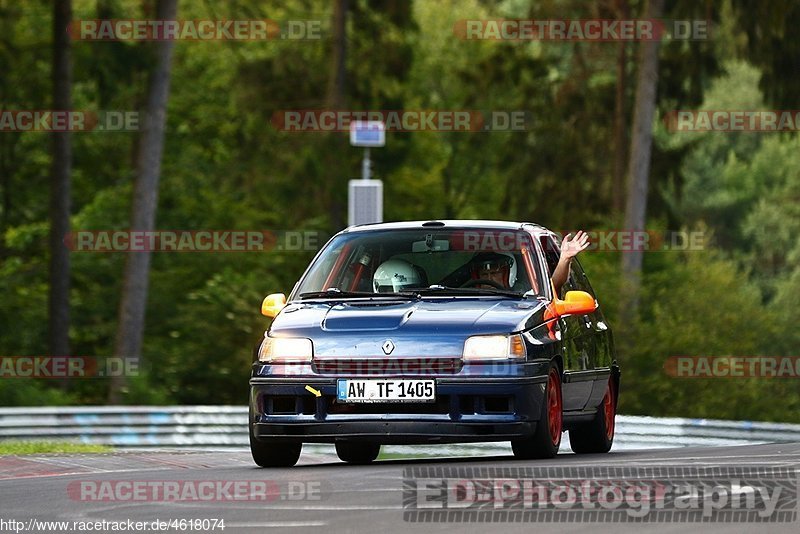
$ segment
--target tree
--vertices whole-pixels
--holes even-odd
[[[800,71],[797,66],[800,55],[800,40],[794,37],[794,30],[800,22],[800,4],[791,0],[778,0],[771,2],[760,2],[756,0],[734,0],[732,4],[738,25],[747,35],[747,58],[762,70],[760,85],[767,101],[779,107],[790,109],[796,105],[798,92],[800,92]]]
[[[131,231],[150,231],[154,229],[158,195],[158,190],[164,142],[167,103],[169,94],[171,61],[174,45],[173,39],[157,42],[155,65],[149,83],[147,100],[137,158],[132,210]],[[141,353],[145,322],[145,312],[148,290],[151,253],[147,251],[129,253],[126,262],[121,301],[118,315],[119,319],[115,345],[115,356],[138,362],[141,358]],[[157,8],[157,20],[175,20],[177,11],[177,0],[159,0]],[[123,388],[126,382],[126,376],[116,376],[112,378],[109,396],[109,403],[120,403]]]
[[[330,70],[327,93],[327,107],[331,109],[340,109],[344,104],[345,88],[346,66],[346,46],[347,40],[346,29],[348,5],[348,0],[336,0],[334,4],[332,17],[333,35],[333,42],[332,59],[330,63]]]
[[[628,58],[626,41],[621,40],[617,45],[615,99],[614,118],[614,163],[612,179],[612,211],[615,216],[622,212],[625,201],[624,191],[626,143],[625,102],[627,79],[626,67]],[[614,0],[618,19],[626,21],[629,17],[629,9],[628,0]]]
[[[627,192],[624,227],[627,232],[644,231],[646,217],[648,185],[653,134],[652,129],[657,100],[659,40],[643,41],[640,46],[639,69],[637,81],[630,154],[629,159]],[[623,311],[634,311],[637,305],[643,256],[643,250],[631,250],[622,255],[622,269],[627,297],[622,300]],[[645,19],[659,19],[663,12],[663,0],[649,0],[645,8]]]
[[[345,107],[346,93],[347,61],[347,38],[348,0],[335,0],[331,19],[332,29],[332,45],[328,84],[326,94],[325,106],[329,109],[336,110],[341,110]],[[330,200],[327,207],[330,221],[337,227],[344,226],[344,221],[341,203],[336,201],[335,189],[341,188],[341,181],[338,176],[333,176],[328,186],[332,190],[326,195]],[[345,140],[341,134],[335,132],[328,140],[331,147],[328,151],[329,160],[326,166],[334,169],[341,153],[347,149]]]
[[[52,133],[52,153],[50,207],[50,227],[49,238],[50,260],[49,274],[50,280],[49,307],[49,354],[56,356],[69,356],[69,318],[70,264],[69,251],[63,242],[70,228],[70,215],[71,203],[70,180],[72,160],[71,134],[68,130]],[[53,31],[53,62],[52,66],[53,106],[54,110],[70,110],[72,106],[71,89],[72,76],[71,57],[71,42],[67,29],[72,17],[72,7],[71,0],[57,0],[54,4]]]

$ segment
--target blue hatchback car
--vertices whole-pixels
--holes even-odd
[[[584,271],[576,260],[559,296],[549,278],[558,261],[559,237],[537,224],[493,221],[451,221],[447,220],[373,224],[351,227],[335,235],[319,252],[289,295],[273,294],[265,298],[261,312],[274,320],[257,347],[250,380],[250,443],[254,463],[264,467],[291,466],[297,462],[303,443],[333,443],[342,461],[361,464],[376,460],[382,444],[405,444],[510,441],[515,456],[526,459],[553,457],[558,451],[563,431],[569,431],[572,450],[577,453],[605,453],[612,447],[620,372],[614,354],[612,336]]]

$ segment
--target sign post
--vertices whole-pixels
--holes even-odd
[[[364,224],[382,222],[383,218],[383,203],[382,180],[371,180],[371,171],[370,148],[385,146],[385,124],[380,121],[352,121],[350,125],[350,142],[352,146],[365,148],[362,163],[362,180],[349,180],[348,209],[348,225]]]

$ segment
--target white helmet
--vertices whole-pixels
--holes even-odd
[[[509,287],[513,287],[515,285],[517,278],[517,263],[513,254],[507,252],[503,252],[499,253],[510,258],[509,275]]]
[[[390,259],[379,266],[373,277],[373,289],[375,293],[386,292],[397,292],[409,287],[418,286],[422,283],[421,277],[419,273],[412,264],[404,260],[396,259]]]
[[[517,278],[517,263],[513,254],[506,252],[486,252],[477,254],[474,259],[479,269],[485,265],[487,269],[493,269],[503,267],[508,267],[508,287],[512,288],[516,282]]]

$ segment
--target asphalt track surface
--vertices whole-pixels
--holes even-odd
[[[647,521],[643,524],[624,521],[589,522],[577,520],[568,521],[467,523],[447,521],[418,523],[404,517],[404,474],[442,468],[618,468],[682,468],[754,466],[789,469],[793,476],[794,507],[797,512],[797,477],[800,472],[800,444],[769,444],[731,447],[684,448],[615,452],[603,455],[576,455],[566,452],[551,460],[521,461],[510,455],[489,457],[385,460],[366,466],[345,465],[332,455],[304,453],[294,468],[260,469],[253,464],[248,451],[147,451],[100,454],[15,456],[0,457],[0,532],[16,531],[3,521],[16,520],[26,525],[18,532],[88,532],[80,529],[27,529],[29,521],[142,521],[181,519],[224,519],[224,530],[207,528],[199,531],[233,533],[279,531],[328,533],[333,532],[589,532],[593,533],[690,532],[800,532],[798,519],[773,523]],[[189,485],[209,482],[249,481],[248,489],[265,484],[274,491],[268,500],[233,500],[223,497],[210,502],[194,500],[175,502],[152,496],[99,500],[103,487],[121,488],[120,482],[175,481]],[[198,532],[187,525],[161,532]],[[88,483],[95,493],[80,493],[80,483]],[[306,490],[313,498],[298,498]],[[151,528],[140,532],[157,532]]]

